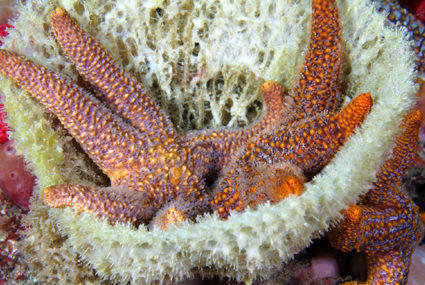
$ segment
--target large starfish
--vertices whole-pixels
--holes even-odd
[[[313,1],[314,13],[312,27],[312,36],[303,70],[290,98],[283,102],[283,90],[278,84],[270,82],[263,85],[262,90],[268,109],[266,116],[257,124],[249,128],[238,130],[208,130],[193,134],[178,136],[169,120],[140,84],[112,59],[105,49],[75,23],[64,9],[58,8],[51,14],[51,23],[57,40],[72,59],[83,78],[91,83],[102,104],[96,97],[69,80],[25,58],[4,50],[0,51],[0,72],[11,78],[28,91],[57,116],[92,159],[110,177],[113,188],[108,190],[78,185],[55,185],[44,190],[43,200],[52,207],[73,207],[78,211],[84,211],[106,218],[111,222],[149,223],[157,211],[162,208],[152,223],[165,227],[169,223],[176,223],[199,212],[208,210],[208,198],[204,181],[207,174],[214,171],[222,172],[240,146],[266,129],[274,128],[281,124],[282,117],[286,112],[288,127],[279,127],[277,132],[266,134],[280,144],[268,144],[269,149],[258,150],[258,144],[264,145],[264,136],[250,143],[244,153],[251,152],[261,161],[272,152],[279,150],[282,155],[280,161],[274,161],[273,168],[276,178],[280,179],[280,171],[287,171],[287,166],[280,163],[283,158],[308,171],[316,169],[329,160],[368,113],[372,105],[370,94],[361,95],[337,114],[319,113],[327,108],[333,110],[337,107],[341,56],[341,39],[337,8],[334,1]],[[286,183],[284,187],[292,189],[295,183]],[[299,141],[300,147],[294,149],[293,144]],[[278,193],[279,198],[286,196]],[[256,153],[251,151],[256,146]]]
[[[64,9],[59,8],[51,15],[51,23],[57,39],[73,60],[81,75],[94,86],[97,95],[102,98],[102,104],[92,95],[72,82],[51,71],[33,62],[4,50],[0,51],[2,73],[12,78],[36,97],[51,111],[57,115],[73,136],[90,156],[109,177],[113,187],[130,189],[143,193],[134,199],[134,193],[126,193],[124,189],[112,193],[78,185],[59,185],[48,188],[44,191],[44,201],[53,207],[74,206],[77,210],[91,212],[98,216],[104,216],[112,223],[119,222],[147,223],[161,206],[172,200],[172,205],[192,211],[194,210],[183,205],[198,200],[192,207],[204,207],[207,203],[204,181],[205,175],[215,168],[214,159],[215,155],[226,158],[234,151],[236,141],[240,143],[258,134],[263,129],[271,126],[282,117],[282,95],[274,86],[264,86],[261,91],[268,110],[262,120],[252,127],[235,132],[229,131],[219,131],[179,138],[167,117],[146,92],[143,87],[109,56],[106,50],[72,20]],[[221,144],[215,146],[206,140],[221,136]],[[32,76],[23,76],[22,72]],[[230,141],[231,147],[225,147]]]
[[[376,175],[377,179],[370,191],[361,197],[359,203],[350,205],[348,209],[343,211],[344,219],[329,231],[328,237],[333,247],[343,251],[365,251],[368,270],[368,276],[366,281],[361,283],[354,281],[343,284],[406,284],[413,250],[423,237],[424,229],[423,215],[419,214],[419,209],[413,202],[409,195],[402,186],[401,180],[412,161],[415,154],[418,140],[418,132],[423,118],[420,110],[415,110],[406,116],[402,127],[404,131],[397,139],[392,155],[385,163]]]

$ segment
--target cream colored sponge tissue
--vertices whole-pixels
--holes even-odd
[[[136,230],[127,224],[109,225],[106,221],[75,212],[71,209],[52,209],[44,205],[39,196],[44,187],[60,183],[103,184],[86,173],[93,167],[78,154],[72,160],[71,139],[49,114],[11,81],[1,77],[0,86],[6,95],[3,100],[9,115],[9,125],[16,130],[12,135],[38,178],[38,188],[34,196],[32,210],[23,221],[26,226],[22,245],[35,280],[59,283],[86,283],[106,280],[136,284],[153,283],[171,283],[193,277],[197,272],[202,276],[220,275],[248,281],[256,277],[267,277],[269,273],[310,244],[312,238],[324,233],[332,221],[341,217],[340,211],[368,189],[383,158],[394,145],[394,139],[404,114],[415,104],[414,56],[401,32],[385,23],[385,17],[376,13],[373,4],[363,0],[347,0],[338,2],[343,31],[343,94],[347,101],[363,92],[371,92],[375,102],[372,112],[327,167],[306,184],[304,193],[298,197],[291,197],[275,205],[262,205],[256,211],[250,210],[234,214],[225,222],[215,215],[200,216],[196,223],[188,223],[163,231],[155,229],[149,232],[143,225]],[[155,99],[170,116],[178,131],[220,126],[237,127],[255,121],[263,112],[259,86],[266,80],[281,81],[288,91],[296,78],[309,35],[311,0],[161,1],[149,0],[109,1],[87,0],[59,0],[45,1],[29,0],[18,3],[19,15],[6,41],[6,47],[79,82],[77,72],[52,35],[49,20],[51,11],[60,6],[66,9],[77,22],[97,39],[125,68],[142,82]]]

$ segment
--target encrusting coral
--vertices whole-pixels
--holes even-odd
[[[241,280],[266,276],[273,269],[310,243],[311,239],[327,230],[330,220],[341,216],[339,212],[366,191],[381,160],[381,155],[393,147],[393,138],[405,112],[414,104],[413,55],[407,51],[408,44],[397,31],[384,27],[382,17],[363,1],[344,1],[339,4],[342,20],[344,61],[343,93],[354,94],[370,92],[374,98],[375,106],[359,132],[353,135],[325,169],[304,186],[304,191],[299,197],[290,197],[275,205],[260,205],[256,211],[250,209],[231,215],[226,222],[216,215],[198,217],[196,223],[183,222],[178,227],[172,226],[165,232],[154,227],[150,232],[144,225],[136,229],[127,224],[110,225],[107,220],[96,219],[85,213],[78,214],[69,209],[49,209],[40,201],[41,190],[48,186],[67,182],[91,184],[82,177],[59,176],[63,171],[56,166],[62,159],[67,160],[73,153],[62,155],[57,146],[69,144],[69,139],[53,132],[43,118],[43,113],[22,91],[9,81],[2,79],[1,86],[6,94],[5,105],[10,118],[9,125],[19,131],[13,134],[34,168],[40,188],[33,200],[33,208],[26,220],[26,235],[27,259],[40,279],[47,276],[57,282],[79,282],[84,279],[95,280],[92,267],[100,277],[113,281],[154,282],[176,282],[199,273],[204,276],[216,274]],[[228,125],[236,124],[239,118],[249,121],[246,107],[257,98],[247,95],[254,93],[257,77],[282,81],[289,87],[296,75],[308,34],[310,7],[308,0],[291,3],[272,2],[216,3],[207,2],[158,4],[154,2],[99,3],[87,1],[80,5],[73,1],[41,3],[28,1],[19,7],[21,15],[14,23],[15,28],[5,43],[11,49],[13,39],[16,52],[78,80],[70,59],[62,56],[59,46],[50,36],[49,13],[61,5],[117,59],[138,79],[142,78],[146,88],[159,99],[162,108],[169,111],[177,130],[201,126],[209,121],[210,127],[225,118],[229,110],[232,115]],[[187,83],[187,73],[196,70],[200,73],[193,85]],[[182,94],[194,97],[191,103]],[[250,110],[256,110],[256,102]]]

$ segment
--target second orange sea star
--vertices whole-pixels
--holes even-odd
[[[359,203],[350,205],[348,209],[343,211],[344,220],[330,230],[327,236],[334,248],[344,251],[365,251],[368,270],[368,277],[365,283],[360,283],[353,281],[345,284],[403,284],[407,282],[412,253],[419,241],[423,238],[424,228],[423,216],[419,212],[419,208],[413,202],[409,195],[402,186],[401,181],[415,154],[418,140],[418,131],[423,118],[420,110],[415,110],[406,116],[402,127],[404,131],[397,139],[396,145],[391,156],[380,169],[376,176],[377,180],[370,191],[361,197]]]

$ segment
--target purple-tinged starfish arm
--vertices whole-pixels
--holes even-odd
[[[128,125],[102,104],[92,95],[71,81],[23,57],[4,50],[0,50],[0,73],[12,79],[29,92],[49,110],[57,116],[92,159],[111,179],[113,185],[117,185],[115,178],[120,177],[131,171],[128,167],[128,162],[132,160],[139,160],[140,152],[152,145],[152,141],[145,135]],[[118,146],[127,148],[129,153],[113,151]]]
[[[56,39],[74,62],[79,73],[88,81],[92,84],[96,92],[102,96],[102,101],[110,108],[116,111],[120,116],[129,121],[132,126],[147,134],[153,139],[157,137],[162,141],[167,137],[175,137],[175,131],[171,122],[165,114],[149,95],[141,84],[118,64],[100,44],[73,21],[64,8],[58,8],[51,14],[51,23]]]

